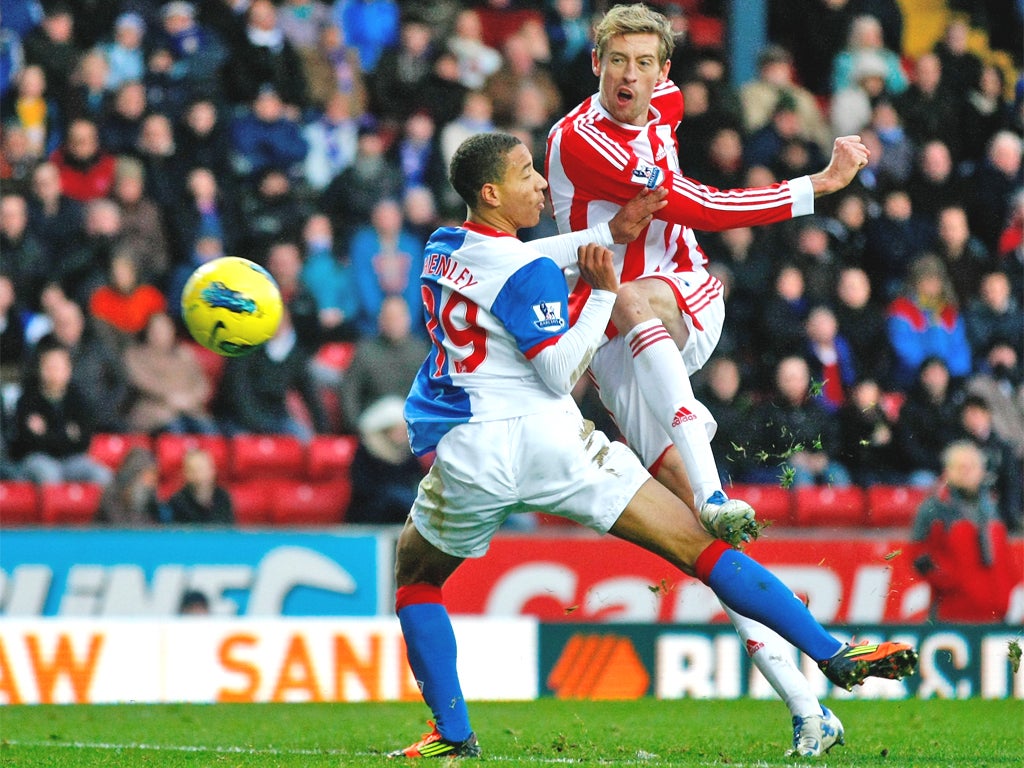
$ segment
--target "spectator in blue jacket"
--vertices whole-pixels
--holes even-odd
[[[19,36],[10,29],[0,28],[0,99],[4,98],[12,86],[16,75],[24,65],[24,55]]]
[[[243,175],[251,178],[267,170],[274,169],[284,171],[293,179],[298,175],[307,152],[307,145],[299,124],[286,116],[284,103],[272,85],[263,84],[253,102],[251,111],[233,122],[231,131],[236,171]]]
[[[421,311],[419,277],[422,265],[422,253],[424,245],[405,228],[400,204],[391,198],[375,204],[371,214],[371,224],[358,229],[351,240],[350,252],[361,308],[359,328],[364,335],[374,335],[381,305],[385,297],[395,295],[403,297],[408,305],[411,316],[418,317]]]
[[[306,121],[301,130],[309,148],[304,162],[304,176],[308,185],[318,192],[323,192],[334,178],[353,163],[357,152],[359,128],[359,120],[353,115],[352,97],[337,89],[328,100],[323,112]]]
[[[152,53],[161,52],[170,58],[170,66],[167,72],[171,80],[183,86],[191,94],[219,95],[221,91],[221,71],[228,58],[228,49],[217,33],[196,20],[195,5],[183,0],[174,0],[163,5],[161,12],[162,28],[155,32]]]
[[[145,75],[146,65],[143,44],[146,32],[146,22],[138,13],[126,12],[117,17],[112,40],[103,44],[101,48],[109,63],[109,70],[107,78],[107,87],[113,91],[126,81],[141,81]]]
[[[895,355],[894,366],[894,383],[903,390],[911,385],[923,361],[932,355],[940,358],[946,365],[951,376],[957,379],[967,376],[971,371],[971,350],[967,337],[965,324],[956,303],[955,294],[944,265],[938,257],[929,254],[921,257],[911,265],[905,294],[890,303],[887,313],[887,321],[889,336]]]
[[[398,4],[392,0],[339,0],[335,5],[335,17],[338,24],[344,31],[347,42],[358,50],[362,69],[368,73],[373,71],[381,55],[386,48],[396,45],[398,41],[400,21]]]
[[[2,15],[2,28],[11,31],[21,39],[39,25],[44,15],[42,3],[38,0],[0,0],[0,15]]]
[[[326,340],[348,340],[357,336],[356,323],[359,311],[358,295],[356,290],[354,271],[347,258],[342,258],[335,248],[333,230],[329,217],[322,213],[315,213],[307,219],[303,233],[305,259],[301,273],[301,280],[314,297],[318,308],[320,325]]]

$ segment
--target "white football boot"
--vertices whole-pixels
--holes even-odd
[[[755,511],[747,502],[737,499],[728,499],[722,491],[715,491],[702,505],[699,516],[704,528],[713,536],[735,546],[756,538],[760,532],[755,517]]]
[[[840,720],[827,708],[822,705],[822,716],[814,715],[805,717],[793,716],[793,747],[785,752],[786,756],[816,757],[826,753],[837,744],[841,746],[845,744],[844,729]]]

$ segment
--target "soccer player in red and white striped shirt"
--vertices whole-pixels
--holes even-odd
[[[774,223],[814,212],[814,198],[845,188],[867,161],[868,151],[856,136],[838,137],[828,166],[821,172],[760,188],[717,190],[690,179],[681,172],[675,133],[684,111],[681,93],[668,78],[673,39],[667,19],[641,4],[614,6],[596,28],[593,70],[600,79],[599,90],[558,122],[549,133],[546,171],[556,219],[561,232],[580,230],[608,219],[642,187],[667,191],[666,203],[641,236],[629,244],[613,248],[621,283],[607,340],[589,366],[602,398],[627,440],[656,477],[696,509],[709,532],[735,544],[757,531],[751,506],[724,494],[709,442],[717,426],[707,410],[695,397],[688,377],[708,360],[718,342],[725,314],[721,285],[706,269],[707,260],[694,235],[694,229],[713,231]],[[818,754],[841,739],[841,724],[829,740],[827,730],[839,722],[819,706],[805,680],[790,663],[785,671],[770,668],[763,626],[736,625],[756,663],[798,717],[819,717],[821,731],[793,748],[799,754]],[[585,300],[590,288],[578,281],[571,296],[570,316]]]

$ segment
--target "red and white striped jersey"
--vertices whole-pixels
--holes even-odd
[[[675,133],[683,113],[682,94],[670,80],[654,88],[648,122],[645,126],[624,125],[611,117],[594,94],[554,125],[547,138],[546,175],[559,232],[577,231],[607,221],[645,185],[651,188],[665,186],[668,190],[667,204],[642,234],[630,244],[613,246],[620,281],[627,282],[653,273],[703,271],[707,260],[692,230],[718,231],[737,227],[769,224],[813,212],[813,189],[807,176],[761,188],[718,190],[688,178],[681,172]],[[589,288],[581,281],[575,287],[570,301],[571,311],[584,301]]]

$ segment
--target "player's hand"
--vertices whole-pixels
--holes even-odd
[[[602,290],[617,292],[619,285],[618,277],[613,264],[613,252],[606,247],[593,243],[589,243],[578,248],[578,265],[581,278],[591,285],[595,290]]]
[[[846,187],[853,179],[859,171],[867,165],[870,155],[870,151],[861,141],[859,136],[854,135],[835,138],[832,155],[828,166],[822,171],[809,177],[816,197],[838,191]]]
[[[653,218],[653,214],[667,205],[667,189],[660,187],[653,190],[643,187],[639,193],[624,205],[609,222],[609,226],[614,242],[620,244],[631,242],[649,225]]]

